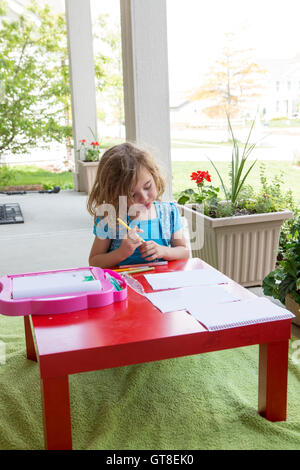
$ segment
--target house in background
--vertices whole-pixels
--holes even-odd
[[[267,84],[265,94],[262,98],[261,105],[261,109],[263,117],[266,120],[277,118],[288,118],[290,119],[300,117],[300,53],[292,59],[266,60],[264,64],[267,70]]]

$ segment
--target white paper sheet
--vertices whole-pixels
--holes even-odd
[[[225,275],[214,269],[211,268],[207,269],[199,269],[187,271],[179,271],[162,273],[150,274],[145,275],[146,280],[148,281],[151,286],[153,290],[160,290],[184,287],[193,286],[221,284],[222,283],[228,283],[228,279]]]
[[[13,278],[12,287],[12,295],[14,299],[28,298],[33,297],[39,297],[53,295],[61,295],[71,293],[93,291],[103,289],[100,281],[93,278],[90,270],[75,270],[73,271],[65,271],[53,273],[49,273],[34,275],[30,275]],[[91,276],[93,280],[88,280]]]
[[[215,285],[213,286],[207,286],[187,287],[144,294],[159,310],[163,313],[179,310],[187,310],[189,307],[197,312],[197,306],[207,305],[211,305],[212,303],[231,302],[239,299],[226,290],[226,287],[221,285]]]
[[[276,305],[268,299],[262,297],[251,300],[243,300],[234,302],[219,304],[212,303],[209,306],[205,305],[189,305],[189,312],[209,330],[213,331],[264,322],[292,318],[295,316],[286,309]]]

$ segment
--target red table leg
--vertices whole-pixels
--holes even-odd
[[[68,376],[62,376],[64,377],[48,378],[41,379],[41,386],[42,402],[44,425],[45,447],[49,450],[72,450],[72,444],[71,419],[70,409],[69,392]]]
[[[259,382],[258,405],[258,412],[267,419],[271,421],[282,421],[286,420],[287,392],[288,364],[288,354],[289,340],[265,344],[261,344],[259,351]]]
[[[27,359],[35,361],[37,361],[36,351],[35,348],[32,331],[30,321],[30,317],[28,316],[24,316],[25,339],[26,341],[26,355]]]

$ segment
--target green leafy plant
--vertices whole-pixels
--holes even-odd
[[[231,164],[230,172],[229,172],[231,183],[231,187],[228,189],[225,184],[223,179],[218,169],[214,163],[209,157],[211,163],[215,169],[219,177],[225,196],[226,200],[231,202],[232,208],[234,211],[234,208],[237,204],[240,193],[245,183],[246,179],[256,162],[256,160],[253,162],[248,170],[245,169],[245,164],[251,152],[252,152],[256,145],[255,143],[249,145],[249,142],[255,121],[252,122],[248,136],[241,155],[240,154],[240,149],[237,140],[234,135],[228,114],[227,117],[228,125],[232,139],[233,144]]]
[[[296,302],[300,304],[300,217],[293,219],[292,223],[290,226],[290,232],[286,239],[286,243],[282,261],[281,260],[276,268],[264,278],[262,286],[265,295],[269,295],[285,304],[285,298],[289,292]]]
[[[260,169],[260,179],[261,187],[259,191],[255,192],[251,186],[246,183],[247,178],[257,161],[257,159],[247,167],[246,162],[256,145],[249,143],[255,120],[252,123],[241,154],[238,142],[234,135],[228,114],[228,127],[231,133],[233,145],[231,163],[229,171],[230,182],[230,186],[227,187],[220,172],[212,160],[209,159],[211,163],[216,171],[221,183],[225,196],[225,200],[221,200],[219,196],[219,189],[211,186],[204,186],[205,180],[210,182],[211,178],[207,171],[199,171],[192,173],[191,178],[195,180],[198,188],[198,193],[191,189],[186,189],[181,192],[177,200],[178,204],[194,203],[203,204],[204,208],[204,214],[214,218],[218,218],[243,215],[248,215],[261,213],[276,212],[288,209],[296,213],[292,190],[282,191],[283,176],[282,172],[271,179],[266,176],[266,165],[261,162]],[[208,173],[209,179],[205,178]]]
[[[255,193],[251,186],[246,185],[241,192],[237,204],[237,208],[248,210],[248,213],[263,213],[276,212],[287,209],[297,213],[292,191],[291,190],[283,191],[282,186],[284,182],[284,177],[283,173],[274,176],[273,179],[268,179],[265,174],[266,168],[266,164],[262,163],[260,165],[260,177],[261,187],[259,191]]]
[[[230,200],[220,200],[219,193],[219,188],[211,186],[207,186],[206,181],[210,182],[211,178],[208,172],[202,171],[193,172],[191,177],[197,184],[198,192],[191,188],[180,191],[177,202],[183,205],[187,203],[191,204],[193,203],[204,204],[204,214],[214,218],[218,218],[242,215],[248,215],[260,213],[276,212],[284,210],[290,210],[297,214],[297,208],[294,199],[293,194],[291,190],[285,191],[281,188],[284,182],[282,173],[273,177],[273,179],[268,179],[265,174],[266,168],[266,164],[260,163],[260,180],[261,186],[259,190],[255,192],[251,185],[244,184],[240,190],[234,208]],[[208,180],[204,177],[208,174]],[[289,224],[288,220],[285,224]]]
[[[16,177],[15,178],[15,173],[11,168],[6,165],[1,165],[0,168],[0,187],[3,188],[11,184],[15,181]]]
[[[44,181],[42,185],[44,191],[45,190],[52,190],[54,188],[55,184],[53,182],[46,180],[48,181]]]

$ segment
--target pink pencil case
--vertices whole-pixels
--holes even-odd
[[[83,268],[75,268],[69,269],[12,275],[8,275],[0,278],[0,314],[11,316],[42,315],[50,315],[62,313],[68,313],[89,308],[97,308],[121,301],[127,298],[127,285],[125,280],[117,273],[111,270],[92,267],[85,267]],[[27,296],[25,291],[24,298],[20,292],[17,299],[13,287],[23,283],[28,287],[31,282],[33,292],[37,284],[45,285],[48,282],[55,287],[54,279],[60,292],[55,294],[34,295],[34,293]],[[67,286],[67,292],[61,292],[62,286],[65,281]],[[82,276],[85,278],[81,285]],[[116,290],[116,283],[120,290]],[[75,280],[77,284],[75,293]],[[114,279],[109,280],[109,276]],[[92,281],[91,285],[88,281]]]

